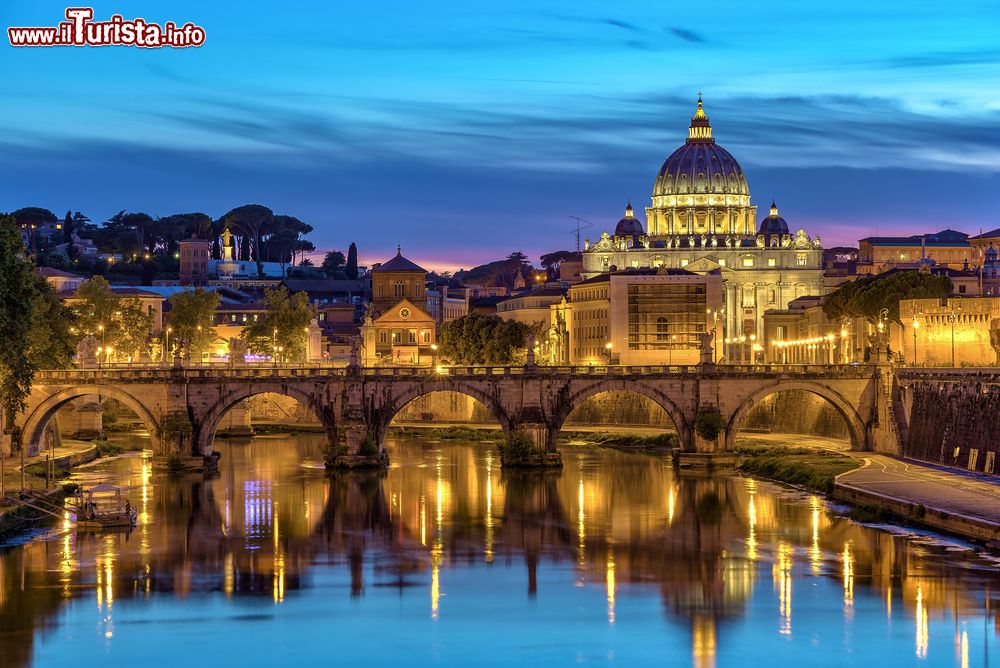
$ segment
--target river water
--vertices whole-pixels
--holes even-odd
[[[597,664],[632,666],[983,666],[1000,661],[999,565],[962,542],[898,529],[865,527],[837,517],[822,499],[742,477],[707,478],[675,473],[661,457],[566,446],[562,472],[506,472],[489,444],[410,439],[389,442],[392,467],[383,474],[326,475],[320,468],[321,441],[311,435],[216,442],[223,455],[217,478],[194,475],[171,479],[152,470],[148,456],[138,454],[99,463],[77,475],[84,482],[113,477],[140,509],[138,527],[129,533],[78,533],[61,527],[0,551],[0,666],[369,665],[515,666]]]

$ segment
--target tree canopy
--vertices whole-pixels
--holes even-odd
[[[199,358],[217,338],[214,322],[214,316],[220,300],[219,293],[198,287],[194,290],[188,290],[173,294],[170,298],[171,311],[170,326],[172,330],[173,340],[188,339],[192,357]]]
[[[873,324],[877,324],[879,315],[882,309],[887,309],[889,321],[900,322],[899,300],[929,298],[943,298],[948,296],[952,289],[952,281],[946,276],[940,276],[918,271],[903,271],[862,277],[845,284],[829,295],[823,305],[823,312],[830,319],[837,320],[843,317],[863,317]]]
[[[12,216],[3,216],[0,220],[0,340],[3,344],[0,348],[0,408],[3,414],[4,431],[12,422],[13,417],[24,408],[38,364],[30,356],[31,341],[30,337],[39,296],[39,285],[33,272],[33,264],[25,257],[19,226]]]
[[[290,295],[285,287],[264,290],[264,299],[267,308],[264,317],[250,324],[243,330],[242,337],[247,341],[252,352],[260,354],[274,354],[274,347],[283,348],[279,356],[283,359],[299,360],[304,356],[306,344],[306,330],[316,316],[315,309],[308,303],[308,295],[304,292],[298,292]]]
[[[531,327],[523,323],[504,319],[494,315],[487,316],[475,312],[443,324],[441,329],[440,352],[442,357],[458,364],[479,365],[510,365],[525,351]]]
[[[129,356],[133,361],[138,359],[146,345],[152,322],[152,316],[147,313],[139,299],[116,294],[106,280],[100,276],[96,276],[79,286],[76,296],[78,300],[74,306],[77,316],[79,329],[82,334],[94,336],[103,347],[111,346],[115,358]]]

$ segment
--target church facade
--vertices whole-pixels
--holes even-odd
[[[613,233],[606,232],[594,243],[587,239],[583,255],[583,277],[590,278],[609,272],[641,268],[683,269],[700,274],[718,270],[723,278],[723,307],[726,338],[762,332],[763,313],[770,309],[782,309],[799,296],[824,294],[822,248],[818,237],[810,237],[802,228],[793,233],[773,202],[766,217],[757,224],[757,208],[752,203],[746,176],[736,159],[716,142],[699,96],[697,110],[691,121],[687,141],[665,160],[654,182],[650,208],[646,208],[647,231],[629,204]]]

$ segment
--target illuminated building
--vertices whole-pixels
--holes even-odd
[[[870,237],[859,240],[857,270],[858,274],[877,274],[893,268],[915,268],[923,264],[956,268],[966,267],[977,262],[978,255],[974,250],[967,234],[948,229],[934,234],[915,235],[906,237]]]
[[[718,271],[698,274],[681,269],[636,269],[600,274],[569,287],[566,300],[553,305],[549,337],[552,362],[558,364],[613,364],[632,365],[659,364],[697,364],[700,360],[703,334],[715,330],[714,350],[721,354],[721,321],[718,317],[722,304],[722,277]]]
[[[380,363],[386,363],[410,365],[432,363],[435,353],[437,321],[427,310],[426,270],[401,255],[401,249],[397,249],[397,255],[385,263],[372,268],[372,300],[361,331],[364,350],[364,365],[370,366]]]
[[[904,359],[928,366],[995,365],[999,358],[996,346],[1000,346],[1000,297],[974,297],[970,298],[924,299],[900,300],[900,316],[902,327],[894,328],[896,348],[902,350]]]
[[[205,285],[208,277],[208,265],[210,257],[210,244],[208,240],[198,239],[194,234],[189,238],[178,242],[180,263],[179,280],[182,285]]]
[[[593,244],[588,238],[583,255],[584,278],[593,278],[601,273],[640,268],[686,269],[703,275],[718,269],[724,285],[725,336],[758,334],[765,309],[784,308],[796,297],[825,294],[820,239],[810,237],[802,228],[793,233],[773,202],[768,215],[757,225],[757,208],[752,204],[747,178],[736,159],[716,142],[700,97],[696,112],[690,123],[687,141],[666,159],[655,179],[650,207],[646,208],[647,233],[629,205],[612,235],[606,232]]]

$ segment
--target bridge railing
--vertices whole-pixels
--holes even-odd
[[[61,383],[83,384],[99,382],[162,382],[174,379],[203,380],[262,380],[288,378],[364,377],[369,378],[472,378],[479,379],[493,377],[619,377],[664,376],[688,378],[705,377],[729,378],[743,376],[786,376],[840,378],[860,378],[870,376],[877,368],[873,365],[746,364],[742,365],[654,365],[624,366],[616,365],[495,367],[489,366],[409,367],[357,367],[304,365],[248,366],[235,367],[199,365],[176,368],[130,365],[85,369],[45,370],[37,375],[36,382],[56,384]],[[967,375],[984,372],[970,370]]]

